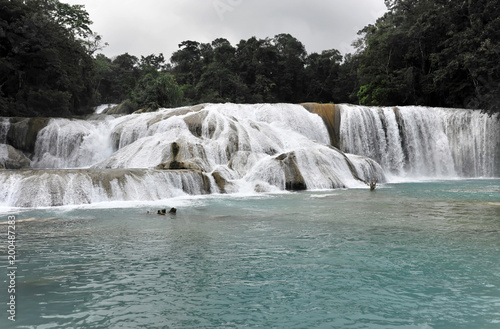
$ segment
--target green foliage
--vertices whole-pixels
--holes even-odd
[[[138,110],[139,110],[139,108],[138,104],[129,99],[127,99],[121,103],[117,106],[106,112],[108,114],[130,114]]]
[[[376,24],[367,26],[360,33],[364,36],[356,42],[358,47],[360,88],[358,94],[362,104],[390,105],[420,104],[434,106],[480,108],[491,112],[500,112],[500,33],[500,7],[497,1],[488,0],[468,1],[426,0],[392,0],[386,2],[389,12],[377,20]]]
[[[9,116],[64,116],[84,113],[92,101],[93,67],[94,63],[86,44],[81,38],[86,38],[94,35],[89,27],[91,23],[82,6],[72,6],[60,3],[56,0],[30,0],[26,1],[16,0],[0,0],[0,106],[0,115]]]
[[[360,86],[357,96],[359,100],[359,104],[369,106],[375,106],[381,104],[388,103],[390,98],[391,89],[384,86],[383,82],[379,83],[372,82],[367,85]]]
[[[29,6],[33,6],[40,15],[47,15],[49,19],[56,23],[65,30],[77,37],[84,39],[93,34],[92,30],[89,28],[92,23],[89,17],[89,15],[85,10],[83,5],[71,5],[57,1],[59,0],[28,0],[24,2]]]
[[[165,62],[164,56],[161,52],[158,56],[153,54],[150,55],[145,57],[141,55],[141,59],[139,63],[139,70],[143,73],[141,74],[146,74],[150,73],[154,75],[156,75],[157,72],[165,70],[169,67],[168,66]]]
[[[480,108],[493,113],[500,110],[500,7],[496,1],[488,0],[466,1],[432,0],[385,0],[389,11],[374,24],[367,26],[358,33],[362,36],[354,43],[358,52],[344,56],[334,49],[308,54],[301,42],[289,34],[279,34],[272,38],[242,40],[235,46],[221,37],[208,44],[189,40],[181,42],[167,64],[163,54],[137,57],[126,53],[111,59],[101,54],[93,56],[101,47],[101,37],[90,29],[92,22],[83,5],[70,5],[54,0],[0,0],[0,116],[65,116],[88,113],[92,106],[101,103],[122,103],[128,113],[140,107],[152,109],[204,102],[229,102],[246,103],[269,102],[348,102],[369,105],[418,105]]]
[[[315,54],[308,56],[302,43],[289,34],[279,34],[273,38],[259,39],[253,37],[247,40],[241,40],[238,45],[232,46],[228,40],[220,38],[215,40],[210,44],[203,44],[192,41],[185,41],[179,45],[179,50],[171,56],[172,72],[185,92],[186,101],[191,103],[200,102],[301,102],[311,99],[319,100],[327,102],[347,99],[346,90],[341,88],[342,83],[338,80],[342,57],[337,50],[324,51],[321,55]]]
[[[320,54],[314,53],[308,56],[305,69],[307,97],[318,102],[328,102],[341,98],[340,94],[343,92],[340,88],[342,81],[340,81],[340,71],[342,56],[338,50],[333,49],[324,51]]]
[[[138,107],[144,107],[150,109],[156,109],[162,107],[173,107],[181,105],[183,95],[181,88],[180,88],[172,75],[167,73],[158,73],[156,77],[155,74],[148,73],[140,80],[132,93],[131,100],[140,106]]]
[[[194,41],[185,41],[178,45],[180,49],[172,54],[171,61],[173,65],[172,73],[176,76],[176,78],[181,85],[195,85],[201,76],[204,59],[202,56],[203,45]],[[208,58],[208,62],[211,62],[212,58]],[[211,50],[209,45],[207,48]]]

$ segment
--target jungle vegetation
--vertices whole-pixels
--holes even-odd
[[[138,57],[125,53],[110,59],[98,51],[103,48],[102,38],[90,28],[92,21],[82,5],[67,5],[56,0],[0,0],[0,116],[69,116],[90,113],[93,106],[104,103],[126,103],[129,111],[211,102],[257,103],[262,102],[343,102],[374,106],[417,105],[481,109],[495,114],[500,110],[500,3],[490,0],[386,0],[388,11],[374,23],[363,28],[354,42],[355,53],[343,55],[336,49],[325,50],[320,53],[307,53],[304,45],[294,37],[285,33],[263,39],[251,38],[234,45],[224,38],[218,38],[208,44],[186,39],[167,60],[162,53]]]

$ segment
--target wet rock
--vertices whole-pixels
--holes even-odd
[[[198,106],[192,107],[192,112],[198,112],[187,116],[183,119],[184,121],[187,125],[189,130],[193,135],[197,137],[201,137],[203,132],[203,123],[205,120],[208,114],[208,112],[201,112],[199,111],[205,107],[203,104]]]
[[[335,147],[339,147],[340,133],[340,125],[341,119],[340,112],[337,108],[335,104],[331,103],[330,104],[308,103],[303,103],[302,106],[312,113],[318,114],[323,120],[328,131],[330,138],[330,144]]]
[[[193,163],[187,162],[180,162],[178,161],[174,160],[169,162],[159,164],[155,169],[162,170],[198,170],[200,169],[198,165]]]
[[[8,133],[7,134],[7,143],[17,149],[25,152],[30,154],[34,153],[35,146],[38,133],[49,123],[50,118],[12,118]]]
[[[9,145],[4,144],[0,144],[0,169],[23,169],[30,168],[30,160],[20,151]]]
[[[296,157],[294,152],[290,152],[288,153],[284,153],[276,157],[275,160],[279,162],[283,170],[285,177],[285,186],[286,190],[306,190],[307,186],[298,166],[296,162]]]
[[[222,193],[226,193],[226,189],[227,180],[218,172],[213,172],[212,175],[218,188],[221,194]]]
[[[204,148],[200,145],[186,144],[181,144],[177,142],[173,142],[171,145],[171,155],[169,155],[170,161],[158,164],[155,168],[159,170],[182,170],[186,169],[189,170],[206,171],[208,166],[206,162],[206,156],[204,152]],[[181,148],[186,151],[181,153]]]
[[[120,104],[114,107],[104,110],[103,113],[110,115],[125,115],[133,113],[137,110],[137,106],[131,102],[129,101],[125,101]]]

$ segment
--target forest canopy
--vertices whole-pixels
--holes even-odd
[[[98,51],[103,47],[101,37],[90,29],[92,23],[83,6],[65,4],[56,0],[0,0],[0,116],[69,116],[90,113],[93,106],[104,103],[123,103],[127,112],[208,102],[256,103],[261,102],[344,102],[374,106],[417,105],[482,109],[492,113],[500,111],[500,8],[498,1],[386,0],[388,11],[374,23],[363,28],[354,42],[356,53],[343,55],[335,48],[318,53],[307,53],[304,45],[294,37],[285,33],[263,39],[251,38],[234,45],[224,38],[217,38],[208,44],[186,39],[167,60],[162,53],[138,57],[126,53],[110,59]]]
[[[87,111],[92,102],[92,84],[94,68],[94,60],[92,55],[100,38],[90,30],[91,21],[83,6],[72,6],[53,0],[0,0],[0,115],[21,116],[62,115],[80,114]]]

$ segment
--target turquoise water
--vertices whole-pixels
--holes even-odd
[[[150,208],[159,209],[159,204],[111,209],[43,209],[18,212],[16,218],[38,217],[37,221],[17,222],[17,320],[14,327],[7,319],[6,306],[1,311],[0,328],[377,328],[500,328],[500,180],[462,180],[456,181],[386,184],[371,192],[361,189],[292,193],[246,197],[215,196],[177,201],[177,216],[145,214]],[[1,275],[2,305],[6,305],[6,275]],[[1,256],[0,273],[7,273],[6,257]],[[6,240],[5,225],[0,225],[2,242]]]

